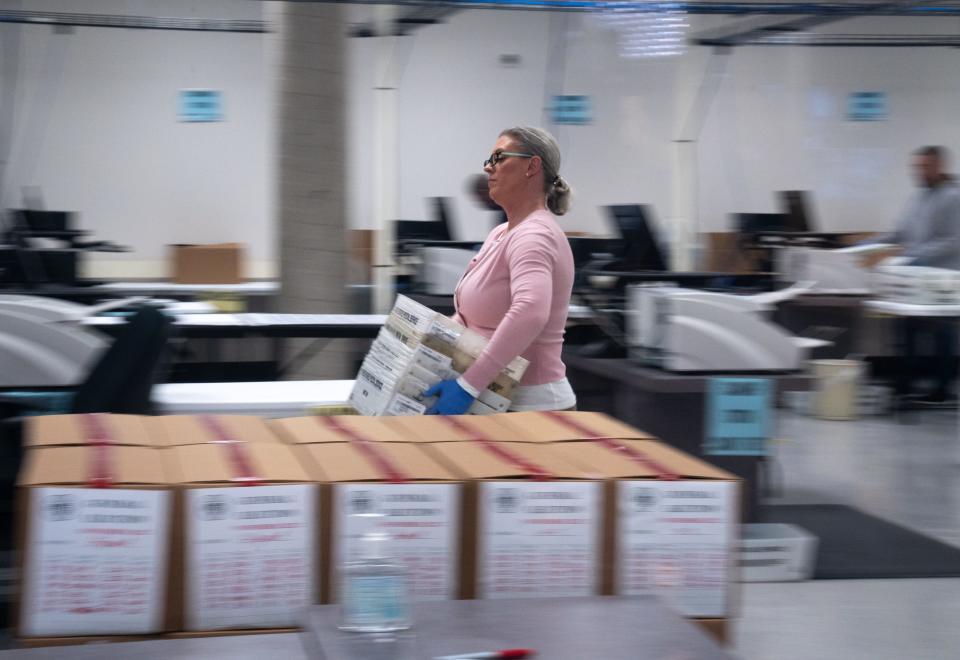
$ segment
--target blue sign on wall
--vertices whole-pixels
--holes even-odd
[[[888,115],[887,108],[887,96],[885,92],[852,92],[848,98],[848,119],[851,121],[879,121],[886,120]]]
[[[551,110],[552,123],[561,124],[586,125],[591,123],[592,119],[591,98],[585,95],[556,95],[552,97]]]
[[[223,113],[222,94],[219,90],[199,89],[180,90],[179,103],[179,120],[185,122],[214,122],[223,120]]]
[[[770,419],[771,389],[769,380],[760,378],[711,378],[708,389],[706,429],[703,449],[705,455],[765,455],[767,451],[766,442],[770,433]]]

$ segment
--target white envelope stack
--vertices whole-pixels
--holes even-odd
[[[421,415],[434,402],[425,396],[426,389],[438,382],[458,377],[472,364],[485,348],[487,341],[483,336],[404,296],[398,296],[393,308],[360,368],[349,401],[359,413],[365,415]],[[519,357],[514,359],[480,395],[468,412],[472,414],[490,414],[507,411],[511,397],[527,366],[527,361]]]

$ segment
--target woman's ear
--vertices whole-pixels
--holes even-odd
[[[534,156],[528,160],[527,177],[532,176],[541,171],[542,167],[542,159],[538,156]]]

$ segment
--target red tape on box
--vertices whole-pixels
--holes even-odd
[[[110,446],[114,444],[103,419],[105,415],[98,413],[81,414],[80,420],[85,430],[85,440],[91,451],[91,466],[88,481],[89,486],[95,488],[111,488],[115,483],[116,479],[111,463]]]
[[[403,473],[377,445],[375,441],[369,440],[341,423],[335,416],[316,416],[318,423],[324,424],[345,435],[350,439],[350,443],[362,453],[376,466],[387,481],[393,483],[403,483],[409,481],[408,477]]]
[[[679,480],[679,475],[657,461],[649,457],[639,450],[624,444],[615,438],[599,435],[587,427],[574,420],[570,419],[565,415],[555,411],[543,411],[547,416],[565,425],[583,435],[587,439],[600,444],[627,457],[633,461],[654,472],[659,480]]]
[[[200,420],[214,437],[213,444],[218,444],[223,447],[226,452],[234,473],[230,481],[245,486],[253,486],[262,484],[263,480],[256,475],[244,447],[244,442],[231,438],[221,423],[213,416],[205,415],[200,417]]]
[[[496,442],[479,434],[455,417],[441,416],[447,423],[464,432],[470,434],[471,440],[478,443],[491,453],[529,473],[537,480],[547,480],[554,477],[550,472],[521,456],[515,454]]]

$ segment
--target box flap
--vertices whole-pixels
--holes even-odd
[[[733,475],[661,442],[653,440],[615,440],[627,449],[620,451],[601,443],[592,441],[571,442],[551,445],[552,449],[560,454],[567,460],[579,466],[586,471],[600,475],[604,478],[617,478],[621,479],[644,478],[655,479],[666,473],[685,479],[738,479]]]
[[[668,467],[677,475],[685,478],[732,480],[739,480],[738,476],[714,466],[700,459],[657,440],[623,440],[624,444],[639,450],[655,461]]]
[[[339,426],[358,435],[367,440],[379,442],[411,442],[408,438],[386,422],[386,418],[355,415],[343,415],[339,416],[314,416],[273,420],[270,424],[284,441],[295,444],[307,444],[341,442],[349,442],[354,439],[350,434],[337,428]]]
[[[323,443],[307,445],[303,448],[312,464],[310,471],[315,479],[333,483],[375,481],[456,481],[456,476],[432,456],[416,445],[405,443],[369,443],[362,445],[355,443]]]
[[[553,450],[570,462],[591,473],[597,474],[601,478],[649,478],[653,479],[658,477],[659,473],[651,464],[639,462],[598,443],[590,441],[560,443],[552,446]]]
[[[232,484],[248,478],[266,482],[310,482],[311,478],[289,447],[276,443],[228,443],[183,445],[164,450],[171,453],[169,457],[177,465],[169,471],[172,479],[181,484]]]
[[[385,423],[399,432],[407,442],[427,443],[436,442],[463,441],[471,440],[475,435],[471,431],[462,429],[449,423],[445,417],[436,415],[422,415],[418,416],[383,417]],[[466,420],[468,416],[460,416],[459,420]]]
[[[478,438],[501,442],[526,441],[526,436],[513,427],[505,424],[501,420],[510,414],[493,414],[491,415],[465,415],[447,418],[442,421],[452,426],[458,426],[466,430],[466,439],[472,439]]]
[[[508,413],[497,416],[498,422],[514,431],[517,435],[517,439],[530,442],[551,442],[574,441],[594,436],[615,438],[652,439],[651,435],[602,413],[592,412],[565,411],[548,413],[540,412],[528,412]]]
[[[204,420],[205,415],[170,415],[148,418],[145,423],[154,437],[157,445],[167,447],[207,443],[221,439]],[[258,417],[239,415],[216,415],[210,416],[230,439],[250,443],[277,443],[279,440],[265,421]]]
[[[100,447],[79,446],[34,448],[27,452],[18,479],[18,486],[63,485],[87,486],[98,473],[106,473],[113,485],[165,485],[167,481],[160,454],[163,450],[150,447],[138,447],[111,445]]]
[[[492,479],[536,477],[542,475],[548,478],[567,479],[586,479],[591,477],[588,471],[568,461],[562,456],[543,447],[527,443],[492,442],[488,443],[469,441],[465,442],[433,443],[424,446],[455,474],[466,479]]]
[[[27,417],[23,444],[27,447],[74,446],[87,445],[91,434],[86,415],[77,414],[51,415]],[[155,442],[144,423],[145,417],[133,415],[95,414],[95,423],[105,431],[111,443],[136,446],[153,446]]]

